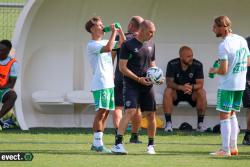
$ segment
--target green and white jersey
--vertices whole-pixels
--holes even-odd
[[[227,74],[223,75],[219,75],[219,89],[226,90],[233,90],[231,91],[240,90],[244,90],[245,88],[246,79],[247,67],[247,62],[249,54],[249,49],[246,40],[242,37],[238,35],[234,34],[232,34],[224,38],[224,40],[220,43],[218,56],[220,60],[227,60],[228,62],[228,70]]]
[[[101,41],[90,40],[87,44],[87,55],[91,65],[93,74],[91,85],[91,89],[92,91],[104,89],[109,88],[113,88],[114,86],[113,67],[111,52],[109,52],[101,53],[101,49],[108,43],[108,40],[99,40]]]

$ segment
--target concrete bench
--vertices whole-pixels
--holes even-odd
[[[79,90],[67,92],[66,94],[58,92],[45,90],[41,90],[33,93],[32,94],[32,101],[35,103],[52,105],[53,104],[72,104],[76,103],[83,104],[92,103],[94,102],[92,96],[91,92]]]
[[[93,104],[94,102],[92,95],[93,94],[89,91],[79,90],[74,90],[76,91],[67,92],[66,97],[67,101],[71,103],[78,104]]]
[[[71,91],[64,93],[54,91],[44,90],[40,90],[32,93],[32,98],[33,106],[38,110],[42,112],[55,112],[63,112],[63,111],[67,112],[71,111],[72,113],[74,110],[74,106],[77,104],[82,104],[87,106],[83,108],[89,107],[89,105],[93,105],[94,101],[92,97],[92,95],[90,91],[85,91],[79,90]]]
[[[210,107],[215,107],[216,105],[216,92],[212,92],[214,93],[206,93],[207,101],[207,106]],[[157,92],[156,94],[155,92],[155,96],[156,104],[160,106],[161,105],[163,105],[163,93],[161,93]],[[189,105],[188,104],[187,102],[181,102],[178,104],[183,105],[187,105],[185,104]]]

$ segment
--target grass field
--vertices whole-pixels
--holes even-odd
[[[155,155],[146,155],[146,150],[147,137],[144,130],[140,137],[144,144],[125,144],[126,148],[129,152],[129,155],[106,155],[90,151],[92,136],[91,130],[77,129],[35,129],[30,131],[10,130],[0,132],[0,152],[29,152],[33,153],[34,157],[33,161],[20,162],[8,162],[0,161],[0,166],[16,166],[20,167],[25,166],[44,166],[75,167],[79,166],[84,167],[135,167],[185,167],[217,167],[221,166],[230,167],[245,167],[250,166],[250,147],[248,146],[239,145],[240,156],[234,157],[213,157],[209,155],[209,152],[216,150],[220,147],[220,135],[218,134],[206,133],[202,134],[194,132],[182,132],[178,131],[173,134],[167,135],[161,130],[159,130],[155,141],[157,154]],[[109,147],[113,146],[114,137],[110,130],[108,131],[104,138],[105,143]],[[244,134],[240,134],[238,142],[241,143]],[[125,135],[125,142],[129,140],[129,135]]]

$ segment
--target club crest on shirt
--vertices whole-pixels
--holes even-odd
[[[193,78],[194,73],[193,75],[193,73],[189,73],[189,78]]]
[[[125,107],[130,107],[131,103],[131,101],[126,101],[125,105],[127,106]]]

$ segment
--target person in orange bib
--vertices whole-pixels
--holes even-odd
[[[0,112],[0,119],[6,114],[7,114],[14,105],[17,97],[17,95],[13,88],[16,82],[17,77],[18,67],[16,60],[16,59],[9,56],[10,50],[12,49],[12,45],[10,41],[8,40],[4,40],[0,41],[0,103],[2,103],[2,106]],[[0,121],[0,130],[2,129],[3,123],[4,122]]]

